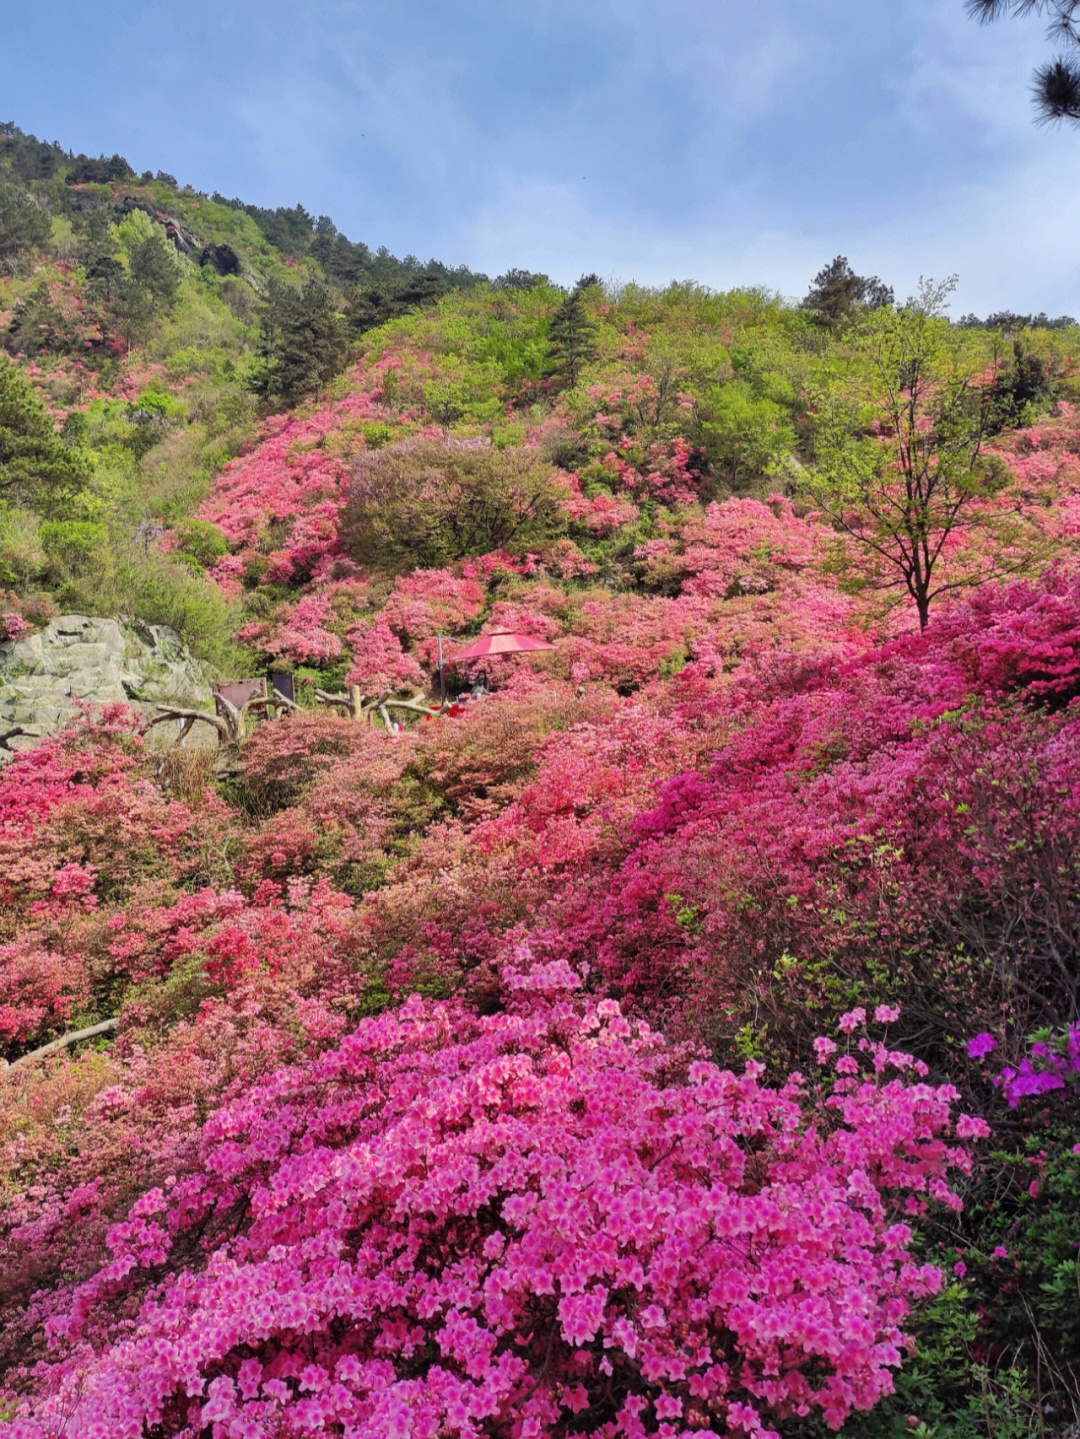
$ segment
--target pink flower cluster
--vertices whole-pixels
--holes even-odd
[[[909,1341],[903,1325],[912,1304],[941,1288],[941,1271],[912,1260],[908,1219],[933,1200],[959,1206],[948,1177],[971,1162],[951,1138],[955,1090],[905,1078],[909,1057],[869,1045],[873,1065],[814,1087],[797,1074],[780,1090],[763,1086],[760,1064],[733,1074],[669,1046],[609,1001],[581,1002],[567,965],[534,966],[521,954],[508,1010],[491,1018],[413,998],[395,1013],[362,1022],[336,1049],[243,1092],[206,1120],[190,1163],[141,1196],[108,1236],[109,1259],[46,1322],[54,1357],[39,1368],[39,1395],[0,1429],[5,1439],[44,1439],[62,1423],[68,1439],[134,1439],[145,1434],[251,1436],[339,1432],[360,1439],[434,1439],[443,1434],[541,1439],[567,1430],[590,1439],[674,1439],[685,1432],[773,1439],[785,1417],[820,1415],[834,1428],[887,1393]]]
[[[342,430],[382,414],[372,395],[359,388],[346,398],[293,415],[276,416],[267,421],[256,445],[225,468],[212,495],[200,511],[200,517],[221,527],[235,553],[247,560],[257,552],[265,530],[273,524],[287,531],[287,541],[270,552],[268,577],[278,582],[306,580],[338,553],[337,523],[349,469],[333,441]],[[220,578],[232,587],[235,566],[225,561],[220,567]]]
[[[607,535],[638,518],[639,508],[629,499],[615,496],[603,489],[590,498],[584,494],[579,478],[575,473],[563,477],[566,496],[562,501],[562,510],[568,520],[593,535]]]
[[[32,626],[27,620],[22,612],[22,604],[17,596],[0,588],[0,643],[15,642],[31,632]]]

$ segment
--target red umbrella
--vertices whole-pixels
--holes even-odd
[[[480,636],[469,646],[450,657],[451,662],[528,652],[553,650],[554,646],[543,640],[524,634],[511,631],[495,631]]]

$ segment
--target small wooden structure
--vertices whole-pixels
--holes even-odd
[[[277,670],[270,670],[269,679],[271,692],[280,696],[289,704],[296,704],[295,677],[291,671]]]
[[[296,700],[294,675],[287,671],[270,671],[270,676],[222,682],[213,687],[214,713],[160,704],[150,726],[175,721],[182,725],[175,742],[179,746],[196,723],[202,722],[216,729],[219,748],[236,751],[243,741],[248,717],[302,711]],[[367,694],[357,685],[350,685],[345,692],[332,693],[321,690],[315,692],[316,703],[339,709],[354,721],[372,723],[381,721],[389,733],[397,732],[400,726],[394,715],[409,713],[425,716],[438,716],[443,710],[425,703],[425,696],[420,693],[400,697],[388,690]]]
[[[215,712],[220,716],[226,712],[224,707],[225,702],[242,711],[252,700],[264,698],[267,693],[267,680],[260,678],[223,682],[213,687],[213,695],[215,703]]]

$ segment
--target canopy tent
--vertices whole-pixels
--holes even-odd
[[[471,645],[449,657],[451,663],[467,660],[538,651],[552,651],[554,646],[543,640],[521,633],[505,630],[491,632],[479,636]]]

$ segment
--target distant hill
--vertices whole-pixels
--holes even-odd
[[[222,275],[239,275],[260,295],[275,281],[296,284],[315,277],[330,285],[343,308],[354,310],[363,296],[369,309],[383,307],[382,319],[449,289],[474,285],[487,277],[432,259],[424,263],[412,254],[400,260],[383,247],[372,249],[341,234],[329,216],[313,217],[300,205],[267,209],[219,194],[201,194],[164,171],[137,173],[122,155],[92,158],[40,140],[10,122],[0,125],[0,254],[8,263],[43,237],[42,218],[69,236],[68,259],[99,261],[102,230],[138,208],[162,224],[178,252]]]

